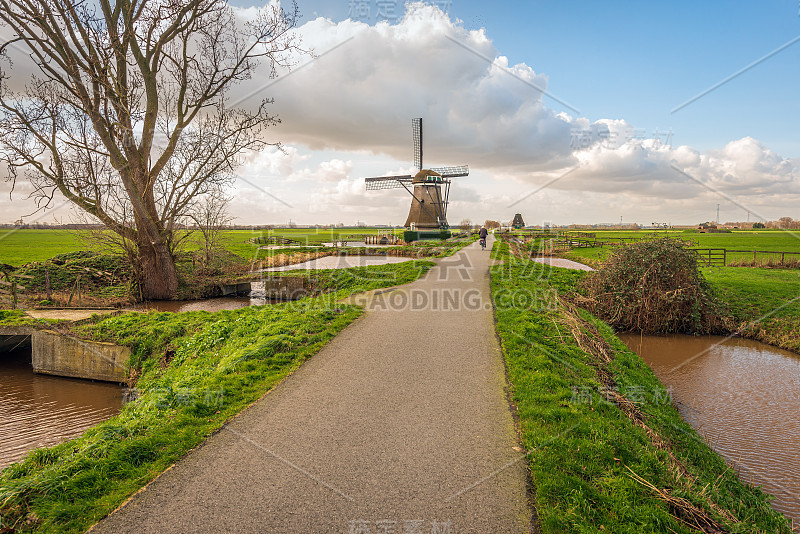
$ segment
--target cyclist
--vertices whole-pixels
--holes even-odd
[[[480,242],[482,249],[485,249],[486,245],[486,238],[488,234],[488,232],[484,225],[482,226],[479,232]]]

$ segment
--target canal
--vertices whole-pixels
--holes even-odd
[[[34,374],[32,369],[30,347],[22,347],[10,352],[0,352],[0,469],[19,460],[29,451],[38,447],[52,446],[80,435],[84,430],[117,414],[123,403],[123,388],[115,384]]]
[[[764,490],[774,496],[773,507],[796,523],[800,522],[800,457],[797,452],[800,441],[800,355],[751,340],[713,336],[692,336],[678,335],[663,337],[624,334],[619,337],[648,363],[662,382],[673,390],[673,400],[677,401],[681,414],[728,463],[736,469],[741,480],[763,486]]]

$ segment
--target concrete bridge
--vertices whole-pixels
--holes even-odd
[[[260,273],[256,273],[251,280],[240,280],[234,283],[224,285],[220,286],[223,296],[235,295],[249,292],[255,290],[264,292],[266,298],[276,300],[295,300],[307,296],[310,291],[310,283],[308,279],[303,277],[276,277],[266,278]]]

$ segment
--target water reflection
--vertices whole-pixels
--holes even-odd
[[[301,263],[264,269],[263,272],[272,272],[305,269],[340,269],[400,263],[410,261],[414,261],[413,258],[392,256],[363,256],[336,255],[332,256],[327,256]]]
[[[79,435],[86,429],[117,414],[122,406],[122,388],[114,384],[33,374],[31,363],[30,348],[7,352],[0,352],[0,469],[20,459],[29,451],[38,447],[51,446]]]
[[[762,485],[765,491],[775,496],[773,507],[796,521],[800,520],[800,457],[797,452],[797,445],[800,440],[800,356],[753,340],[712,336],[670,336],[666,337],[621,335],[621,339],[648,363],[662,382],[671,387],[684,419],[697,429],[731,465],[735,461],[742,480]]]

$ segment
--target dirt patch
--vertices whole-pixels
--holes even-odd
[[[79,309],[54,309],[52,310],[26,310],[27,315],[35,319],[55,320],[76,321],[80,321],[88,319],[93,315],[108,315],[116,312],[116,310]]]

